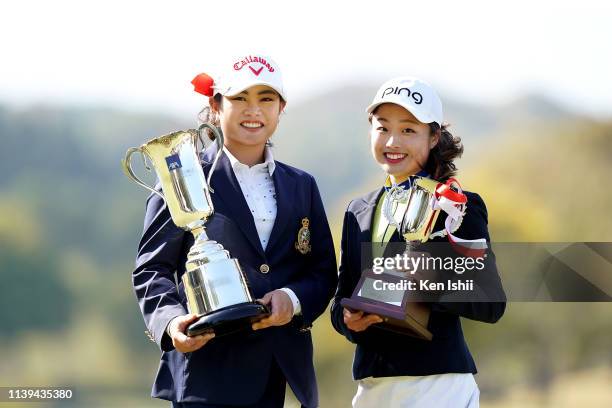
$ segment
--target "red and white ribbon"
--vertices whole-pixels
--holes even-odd
[[[435,199],[433,203],[434,209],[440,209],[447,213],[447,217],[445,221],[445,229],[449,240],[457,252],[468,257],[481,257],[485,254],[487,247],[486,238],[471,240],[462,239],[452,234],[460,227],[467,207],[467,197],[462,191],[461,187],[458,181],[453,178],[449,178],[446,183],[439,183],[435,191]]]

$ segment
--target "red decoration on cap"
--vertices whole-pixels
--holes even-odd
[[[210,97],[214,95],[214,91],[213,87],[214,83],[214,79],[205,73],[201,73],[196,76],[191,82],[194,86],[194,90],[199,93]]]

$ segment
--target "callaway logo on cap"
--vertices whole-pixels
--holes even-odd
[[[266,85],[277,91],[282,98],[287,101],[283,86],[281,73],[279,67],[271,58],[259,55],[249,55],[237,59],[232,62],[231,66],[222,73],[214,85],[215,93],[220,93],[225,96],[233,96],[238,94],[246,89],[256,85]]]
[[[443,121],[443,112],[441,100],[433,88],[427,83],[419,79],[412,77],[400,77],[387,81],[379,88],[373,101],[368,107],[366,111],[370,113],[380,105],[386,103],[393,103],[403,107],[415,116],[422,123],[430,123],[434,122],[441,126]]]
[[[283,86],[282,77],[278,66],[271,58],[258,55],[250,55],[234,60],[230,65],[226,66],[223,72],[214,79],[210,76],[204,73],[198,74],[191,82],[194,86],[194,91],[210,97],[219,94],[226,96],[234,96],[253,86],[260,85],[268,86],[278,92],[282,98],[286,103],[287,99]]]

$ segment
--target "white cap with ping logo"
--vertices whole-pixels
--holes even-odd
[[[265,85],[275,90],[286,102],[287,100],[283,85],[281,72],[277,64],[270,57],[254,54],[249,55],[233,60],[230,66],[226,67],[223,72],[215,82],[214,87],[214,94],[219,93],[225,96],[234,96],[253,86],[260,85]]]
[[[443,121],[443,112],[441,100],[435,90],[426,82],[414,77],[400,77],[389,80],[382,85],[377,92],[372,102],[367,109],[367,113],[371,113],[380,105],[386,103],[393,103],[403,107],[411,113],[421,122],[426,124],[434,122],[441,126]]]

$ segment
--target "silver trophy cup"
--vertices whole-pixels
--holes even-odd
[[[439,213],[439,209],[434,209],[433,203],[435,198],[435,192],[438,182],[428,178],[418,177],[414,181],[409,189],[405,190],[400,187],[392,188],[385,203],[383,210],[384,215],[391,224],[395,225],[410,247],[422,242],[426,242],[429,238]],[[395,206],[395,211],[390,210]]]
[[[383,318],[383,322],[378,325],[383,328],[427,340],[431,340],[433,335],[427,328],[431,309],[425,303],[413,301],[410,290],[379,290],[376,285],[376,281],[397,284],[410,277],[406,271],[394,269],[385,269],[383,274],[375,274],[370,270],[365,270],[355,288],[351,297],[342,299],[340,304],[351,310],[358,310],[378,315]],[[401,187],[393,187],[388,193],[383,204],[382,212],[389,223],[395,227],[406,242],[405,255],[410,256],[420,256],[416,249],[421,242],[427,241],[439,213],[433,206],[435,190],[438,183],[433,180],[425,178],[417,178],[408,190]]]
[[[189,313],[196,313],[200,318],[187,328],[187,335],[192,336],[213,331],[217,337],[250,327],[251,323],[269,315],[268,308],[254,300],[248,286],[247,281],[237,259],[231,257],[221,244],[209,239],[205,231],[206,220],[213,214],[214,210],[210,194],[210,179],[223,149],[223,136],[219,129],[205,123],[199,130],[192,129],[179,131],[150,140],[139,147],[128,149],[122,164],[125,174],[137,184],[160,196],[166,203],[173,221],[177,226],[192,233],[195,241],[188,253],[185,272],[182,277]],[[207,180],[200,162],[198,140],[204,148],[202,134],[208,128],[215,136],[215,141],[219,144],[218,152],[212,165]],[[161,185],[161,192],[152,188],[135,175],[131,165],[132,154],[141,153],[146,168],[150,169],[147,164],[146,159],[152,164]]]

